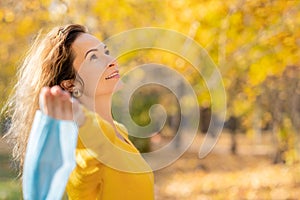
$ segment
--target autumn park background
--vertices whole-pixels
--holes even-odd
[[[87,26],[90,32],[96,35],[99,39],[104,40],[114,35],[134,28],[157,27],[176,31],[189,37],[200,45],[214,62],[221,75],[226,94],[226,120],[221,134],[212,152],[200,160],[198,154],[199,148],[207,132],[211,117],[216,114],[212,111],[211,93],[204,79],[195,71],[195,67],[178,55],[156,49],[132,52],[119,58],[122,74],[132,67],[147,63],[159,63],[178,71],[192,87],[198,98],[200,118],[198,132],[190,148],[173,164],[155,172],[155,190],[157,199],[300,199],[300,134],[300,22],[300,0],[140,0],[43,0],[2,0],[0,6],[0,105],[2,109],[15,81],[16,69],[39,31],[46,31],[55,26],[70,23],[79,23]],[[131,138],[143,153],[161,147],[173,138],[178,127],[180,115],[174,95],[160,85],[141,88],[134,96],[131,114],[136,123],[143,125],[149,123],[149,109],[153,103],[163,105],[168,115],[168,120],[163,129],[153,137],[142,140]],[[13,164],[10,160],[9,147],[3,138],[0,143],[0,199],[21,199],[21,187]],[[9,123],[1,115],[1,137]],[[163,39],[168,43],[168,38]]]

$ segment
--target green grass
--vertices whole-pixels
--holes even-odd
[[[12,162],[11,163],[10,158],[8,154],[5,154],[0,152],[0,180],[6,179],[9,178],[13,178],[17,177],[17,173],[16,170],[13,169]]]
[[[0,200],[18,200],[22,199],[22,190],[21,181],[17,178],[18,176],[16,170],[13,169],[11,160],[10,159],[9,152],[5,151],[0,151]],[[61,199],[65,200],[67,199],[66,195]]]
[[[19,181],[12,179],[3,181],[3,179],[1,179],[0,184],[0,200],[17,200],[21,199],[21,185]]]
[[[10,160],[9,154],[5,152],[0,152],[0,200],[18,200],[22,198],[21,191],[21,184],[19,180],[17,178],[17,174],[16,170],[13,169],[12,164]]]

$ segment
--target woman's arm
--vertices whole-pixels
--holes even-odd
[[[29,137],[26,152],[23,170],[23,191],[24,199],[60,199],[62,196],[64,191],[70,174],[75,166],[75,151],[77,144],[78,128],[72,119],[77,119],[78,124],[82,123],[84,115],[81,116],[79,105],[77,102],[72,102],[69,94],[63,91],[58,87],[54,87],[52,88],[43,88],[40,95],[41,110],[37,110],[35,116]],[[74,111],[77,111],[75,117],[73,117],[72,106]]]
[[[40,95],[41,109],[43,113],[57,119],[66,120],[75,120],[79,127],[78,142],[76,150],[76,167],[71,173],[67,186],[67,191],[69,199],[97,199],[97,196],[101,194],[102,181],[101,176],[102,170],[102,166],[98,155],[102,153],[106,145],[104,144],[107,139],[99,125],[97,116],[92,112],[88,111],[75,100],[71,101],[71,97],[68,93],[63,91],[60,87],[56,86],[50,88],[43,88]]]

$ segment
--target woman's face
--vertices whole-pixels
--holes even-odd
[[[106,45],[101,42],[95,37],[89,34],[85,33],[78,36],[72,45],[72,48],[75,54],[74,66],[79,75],[82,79],[84,83],[83,94],[89,97],[94,97],[100,95],[112,94],[118,87],[117,83],[119,82],[120,77],[118,69],[118,65],[113,57],[110,56]]]

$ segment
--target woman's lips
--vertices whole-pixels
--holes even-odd
[[[119,71],[117,70],[113,72],[113,73],[106,77],[104,78],[107,80],[114,78],[120,78]]]

